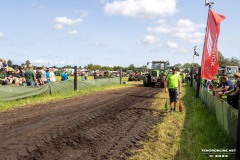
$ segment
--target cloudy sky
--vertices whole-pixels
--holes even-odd
[[[196,0],[192,1],[188,0],[67,0],[0,0],[0,58],[9,59],[18,64],[29,60],[35,65],[58,65],[56,66],[71,65],[84,66],[90,63],[102,65],[119,66],[128,66],[132,64],[139,66],[145,65],[148,61],[157,60],[169,60],[171,65],[178,63],[191,63],[193,60],[193,50],[195,45],[200,56],[195,58],[195,62],[200,63],[202,52],[208,8],[204,6],[204,0]],[[240,12],[239,7],[234,7],[240,5],[240,1],[234,0],[215,0],[212,9],[217,12],[226,16],[226,20],[222,23],[219,41],[219,49],[225,57],[235,57],[239,58],[240,49],[238,39],[240,36]]]

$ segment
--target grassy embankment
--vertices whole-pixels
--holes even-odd
[[[165,115],[162,122],[153,127],[151,132],[149,133],[149,137],[150,137],[148,141],[140,142],[145,148],[133,151],[134,156],[129,159],[134,160],[160,160],[164,159],[171,160],[199,160],[216,159],[214,158],[210,158],[208,154],[203,154],[202,149],[232,149],[236,147],[232,139],[228,137],[226,133],[218,123],[215,117],[209,110],[206,106],[204,106],[199,98],[194,98],[195,90],[186,85],[182,90],[183,90],[182,98],[183,102],[183,112],[176,112],[170,113],[166,113],[164,107],[166,101],[167,93],[162,92],[158,95],[158,99],[156,99],[151,108],[160,111],[156,113],[165,112]],[[218,159],[234,159],[234,154],[229,154],[227,158],[215,158]]]
[[[62,92],[58,93],[54,93],[51,95],[48,94],[50,93],[46,93],[39,95],[27,98],[16,100],[8,102],[0,102],[0,112],[16,108],[24,106],[31,106],[36,104],[45,103],[52,101],[54,101],[68,98],[73,97],[79,96],[87,94],[94,92],[100,92],[102,91],[115,89],[127,87],[134,85],[140,82],[131,82],[127,84],[129,85],[120,84],[116,85],[112,85],[100,87],[94,87],[78,91],[77,92],[73,91]],[[92,80],[94,78],[90,76],[89,75],[88,80]],[[127,77],[125,77],[124,76],[123,81],[127,81]],[[58,81],[60,81],[60,77],[58,75],[57,80]],[[70,77],[70,79],[73,79],[73,77]]]

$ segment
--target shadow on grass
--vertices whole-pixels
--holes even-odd
[[[186,92],[182,98],[183,102],[183,109],[185,110],[186,114],[184,122],[184,127],[181,134],[180,138],[179,149],[176,154],[174,158],[176,160],[194,160],[223,159],[227,160],[228,159],[234,159],[235,154],[227,154],[222,152],[220,153],[214,153],[213,151],[216,149],[234,149],[235,147],[234,141],[227,134],[223,129],[218,123],[216,117],[210,111],[207,106],[206,106],[201,102],[200,98],[195,98],[196,91],[192,88],[186,84]],[[213,150],[210,152],[206,152],[206,150]]]

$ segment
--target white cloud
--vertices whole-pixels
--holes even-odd
[[[105,46],[107,44],[103,41],[97,41],[93,43],[95,44],[93,45],[98,46]]]
[[[166,22],[166,20],[164,19],[160,19],[155,22],[160,25],[162,24],[165,24]]]
[[[123,0],[121,1],[120,0],[116,1],[110,2],[105,5],[104,10],[106,15],[123,15],[129,17],[149,18],[160,17],[174,14],[176,11],[176,0]]]
[[[178,44],[175,42],[168,42],[166,43],[167,47],[176,49],[177,47],[178,49]]]
[[[99,0],[99,3],[104,4],[105,4],[105,0]]]
[[[203,24],[196,24],[187,19],[180,19],[174,24],[168,24],[165,22],[159,25],[154,27],[150,27],[146,28],[146,30],[148,33],[155,34],[169,34],[169,37],[176,37],[181,39],[190,43],[199,43],[203,42],[204,33],[199,32],[199,29],[205,28]]]
[[[196,31],[197,27],[198,29],[197,25],[196,25],[189,20],[187,19],[180,19],[177,24],[176,31],[177,32],[186,32],[184,33],[188,32],[192,32]]]
[[[150,27],[146,29],[148,32],[155,33],[170,33],[172,29],[171,28],[171,27],[164,25],[159,25],[161,26],[154,27]]]
[[[78,33],[78,31],[76,30],[69,30],[71,31],[67,31],[67,33],[73,35],[77,35]]]
[[[33,7],[37,9],[46,9],[47,7],[43,4],[33,3],[32,6]]]
[[[4,33],[2,32],[0,32],[0,39],[5,37]]]
[[[150,35],[146,35],[142,41],[142,43],[150,44],[154,44],[157,43],[157,40],[154,36]]]
[[[54,29],[59,30],[63,30],[64,28],[65,27],[61,24],[55,24],[54,27]]]
[[[61,65],[68,64],[64,61],[59,60],[61,61],[53,61],[55,62],[45,59],[36,59],[34,60],[30,60],[30,62],[34,65],[35,65],[39,66],[44,65],[48,66],[48,64],[52,66],[55,65]],[[68,62],[69,65],[71,62]]]
[[[83,19],[81,18],[76,19],[72,19],[65,17],[56,17],[55,20],[56,23],[65,25],[69,25],[70,26],[75,25],[81,23]]]

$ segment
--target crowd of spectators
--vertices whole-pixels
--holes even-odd
[[[226,75],[220,77],[219,85],[216,86],[215,95],[218,98],[223,96],[223,95],[227,96],[227,103],[237,109],[238,109],[239,104],[238,100],[239,101],[240,83],[240,73],[235,73],[234,76],[234,82],[227,78],[229,77]]]
[[[0,59],[0,84],[3,85],[25,86],[42,86],[42,85],[51,83],[56,81],[54,70],[54,68],[47,68],[44,66],[41,67],[43,68],[34,68],[32,64],[30,64],[26,67],[25,63],[20,66],[18,66],[14,69],[8,66],[8,65],[5,59]]]

